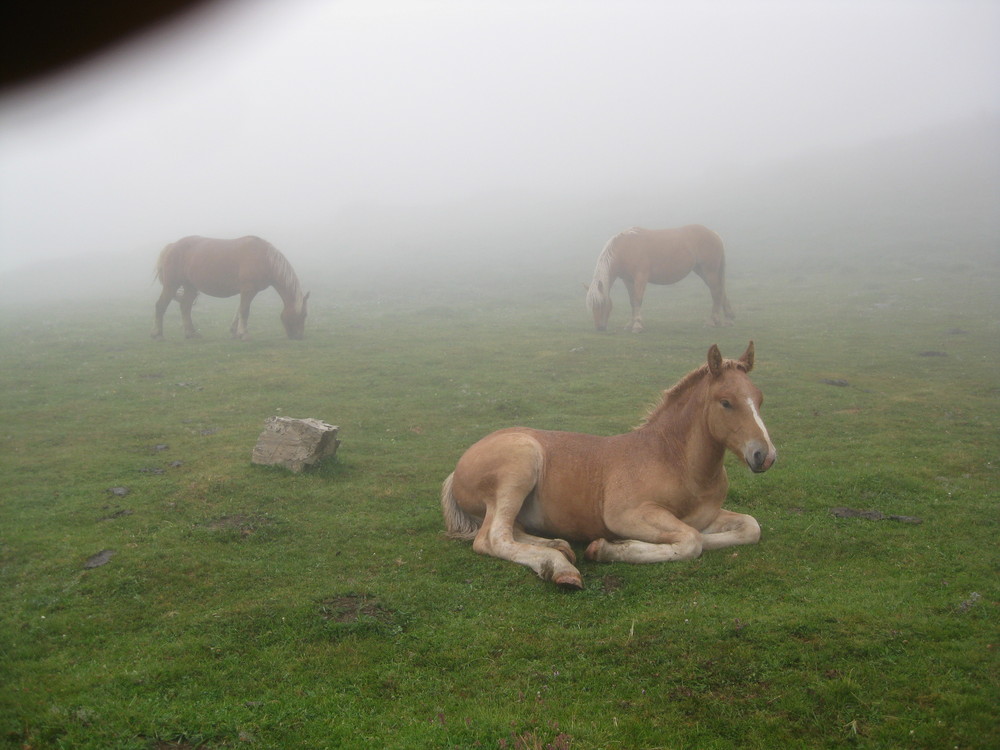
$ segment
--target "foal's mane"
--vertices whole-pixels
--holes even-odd
[[[664,411],[675,403],[692,388],[701,381],[708,372],[709,368],[707,363],[686,374],[674,385],[662,393],[661,400],[649,410],[638,426],[633,429],[638,429],[650,423]],[[746,373],[748,369],[746,363],[733,359],[724,359],[721,366],[721,370],[736,370]]]

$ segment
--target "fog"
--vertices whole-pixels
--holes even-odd
[[[147,285],[156,253],[167,243],[187,234],[227,237],[256,233],[277,245],[295,265],[317,271],[437,253],[504,254],[519,260],[547,253],[580,259],[573,283],[585,280],[606,237],[630,225],[663,226],[700,222],[722,230],[736,258],[821,233],[825,223],[845,225],[839,201],[871,213],[873,200],[895,200],[921,180],[932,186],[899,221],[926,218],[918,209],[948,195],[961,200],[984,243],[995,243],[996,164],[1000,99],[1000,4],[993,0],[616,2],[530,2],[242,0],[210,4],[192,16],[147,33],[76,67],[6,92],[0,100],[0,275],[43,261],[97,277],[134,262]],[[810,230],[801,212],[804,195],[823,207]],[[78,261],[97,258],[93,271]]]

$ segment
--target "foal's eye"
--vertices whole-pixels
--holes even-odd
[[[728,399],[722,399],[720,402],[721,406],[725,409],[731,409],[732,405]]]

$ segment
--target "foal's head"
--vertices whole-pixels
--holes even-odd
[[[708,353],[708,397],[705,405],[709,430],[713,437],[743,459],[753,472],[763,472],[770,468],[776,459],[776,451],[760,415],[763,398],[761,391],[751,382],[748,373],[752,370],[754,358],[754,345],[752,340],[743,355],[738,360],[723,360],[717,346],[713,344]]]

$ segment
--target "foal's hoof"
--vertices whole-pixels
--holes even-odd
[[[581,577],[577,574],[568,573],[564,573],[557,576],[553,579],[554,583],[561,587],[581,590],[584,588]]]
[[[597,561],[601,561],[601,554],[606,543],[606,542],[602,537],[591,542],[585,550],[585,556],[588,560]]]
[[[552,544],[553,548],[557,550],[563,554],[571,564],[576,564],[576,556],[571,546],[566,541],[559,539],[555,539]]]

